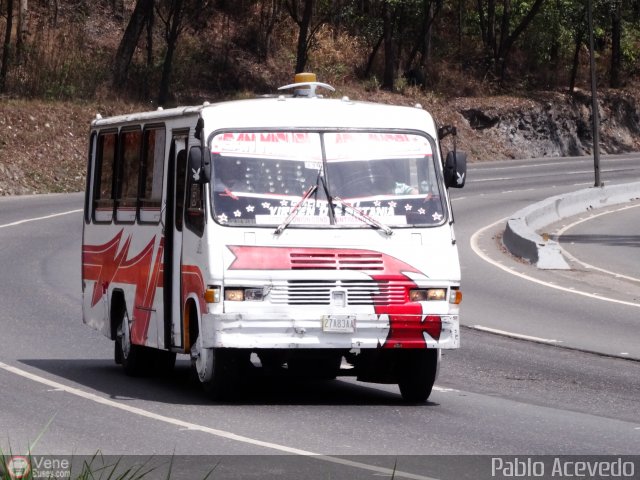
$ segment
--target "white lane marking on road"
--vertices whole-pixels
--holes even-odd
[[[516,333],[482,326],[480,325],[476,325],[468,327],[476,330],[483,331],[509,337],[537,342],[548,343],[564,343],[560,340],[548,339]]]
[[[0,228],[4,228],[18,225],[30,222],[48,219],[57,217],[74,213],[82,212],[82,209],[78,209],[74,210],[58,213],[45,216],[26,219],[21,220],[6,224],[0,225]]]
[[[505,221],[511,217],[505,217],[497,221],[478,230],[471,236],[470,245],[473,251],[482,259],[488,263],[510,274],[537,284],[562,291],[579,295],[594,299],[640,308],[640,303],[637,303],[619,300],[574,289],[553,284],[516,271],[493,260],[479,248],[478,243],[480,236],[486,231]]]
[[[22,377],[97,403],[125,411],[129,413],[170,424],[179,428],[197,431],[223,438],[295,455],[306,456],[319,460],[383,474],[390,475],[395,475],[395,477],[419,480],[436,480],[429,477],[344,459],[278,444],[259,440],[225,431],[208,427],[159,414],[140,408],[120,403],[98,395],[45,378],[13,366],[0,362],[0,368],[6,371]]]
[[[615,277],[640,283],[640,278],[625,275],[614,272],[589,264],[578,259],[565,250],[560,242],[560,247],[562,254],[567,256],[571,260],[581,265],[585,268],[595,270]],[[568,225],[564,226],[556,232],[556,236],[561,240],[561,236],[568,230],[582,223],[611,213],[615,213],[634,208],[640,207],[640,204],[636,205],[628,205],[616,209],[598,213],[580,219]]]
[[[518,180],[523,178],[520,176],[513,176],[509,177],[494,177],[478,179],[476,178],[466,182],[470,184],[490,182],[512,180]],[[554,177],[559,174],[556,172],[551,171],[540,174],[531,174],[526,177],[530,179],[533,178]],[[594,170],[574,170],[576,171],[564,172],[563,171],[563,175],[567,175],[592,174]],[[600,171],[603,173],[614,173],[619,171],[619,169],[605,169]]]
[[[492,177],[494,178],[478,179],[474,179],[473,181],[467,182],[470,183],[481,183],[486,182],[497,181],[510,180],[518,178],[519,177]]]

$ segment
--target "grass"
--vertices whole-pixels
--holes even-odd
[[[74,466],[74,457],[67,461],[66,457],[38,455],[33,455],[33,451],[39,442],[48,430],[57,416],[57,411],[49,420],[33,441],[28,446],[26,455],[15,455],[10,449],[7,455],[0,448],[0,480],[34,480],[38,478],[53,478],[83,480],[140,480],[153,474],[153,478],[160,478],[171,479],[174,463],[174,454],[170,457],[166,474],[161,476],[160,468],[165,465],[152,465],[155,456],[149,457],[140,464],[127,462],[125,456],[118,456],[115,461],[98,451],[88,459],[81,458],[79,466]],[[219,465],[219,461],[206,475],[202,480],[208,479]]]

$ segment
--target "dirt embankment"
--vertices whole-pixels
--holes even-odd
[[[577,92],[572,96],[555,93],[545,93],[512,103],[507,101],[502,104],[492,105],[491,99],[484,99],[474,106],[461,106],[456,109],[465,120],[464,125],[470,129],[469,134],[477,139],[478,143],[486,145],[486,151],[495,151],[494,158],[527,158],[590,155],[593,148],[591,94],[586,92]],[[598,96],[600,127],[599,131],[601,152],[610,154],[640,151],[640,96],[632,92],[606,91]],[[477,156],[472,140],[467,147],[476,159],[490,159],[481,153]]]
[[[591,97],[587,92],[579,92],[571,96],[558,93],[540,93],[527,98],[502,96],[497,97],[442,99],[432,96],[410,95],[402,96],[379,92],[375,94],[354,92],[348,92],[352,98],[402,104],[420,103],[434,114],[439,123],[456,125],[458,129],[457,148],[468,152],[471,162],[487,160],[585,155],[592,152]],[[89,123],[98,112],[104,115],[128,112],[145,108],[138,105],[121,105],[50,103],[39,101],[1,100],[0,119],[0,195],[79,191],[84,190]],[[602,153],[618,153],[640,151],[640,91],[605,91],[598,95],[601,121],[600,142]]]

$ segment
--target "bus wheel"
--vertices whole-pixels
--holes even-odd
[[[146,348],[141,346],[132,344],[130,338],[130,325],[127,313],[122,309],[121,320],[116,330],[115,351],[115,361],[123,366],[126,373],[132,376],[137,376],[145,373],[149,363],[148,360],[149,353]]]
[[[415,403],[425,403],[429,397],[436,379],[438,368],[438,351],[435,349],[415,349],[396,352],[400,355],[395,366],[398,370],[398,385],[403,398],[406,402]]]
[[[225,349],[215,348],[202,348],[201,336],[198,336],[197,340],[191,348],[191,353],[192,365],[204,390],[212,400],[223,400],[232,398],[235,394],[237,379],[237,371],[235,359],[231,352]]]

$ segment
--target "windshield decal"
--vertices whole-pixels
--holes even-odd
[[[440,223],[444,217],[442,211],[434,207],[434,203],[420,197],[397,201],[388,199],[352,201],[348,203],[365,214],[382,222],[397,225],[432,223]],[[217,219],[222,223],[234,222],[247,224],[266,225],[280,224],[287,218],[298,203],[300,199],[277,199],[251,198],[241,194],[233,195],[223,194],[234,203],[217,215]],[[329,225],[329,203],[325,200],[315,200],[311,199],[303,202],[291,223],[293,225]],[[361,225],[360,221],[338,202],[333,202],[336,225]]]
[[[279,159],[304,158],[311,164],[321,164],[321,152],[319,148],[319,137],[318,133],[298,132],[244,132],[238,133],[228,132],[216,136],[212,141],[211,148],[212,153],[227,156],[249,155],[258,157]]]

